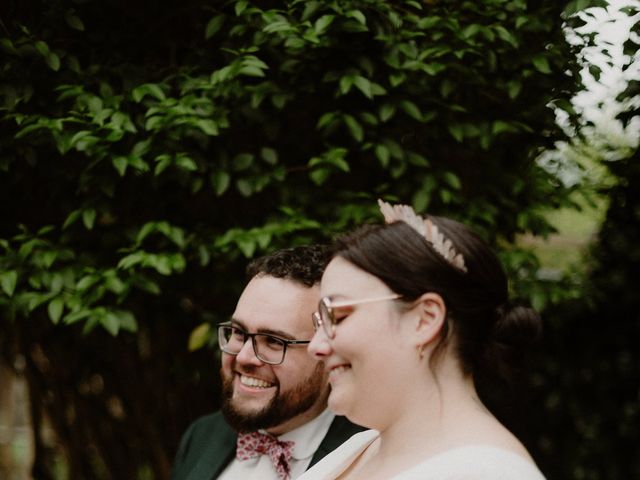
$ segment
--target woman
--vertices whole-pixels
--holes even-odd
[[[522,443],[498,421],[479,399],[474,381],[480,371],[503,372],[507,366],[501,361],[511,338],[518,349],[522,339],[533,338],[539,329],[539,316],[531,309],[509,306],[506,276],[497,258],[480,238],[466,227],[452,220],[436,217],[420,218],[408,206],[394,206],[379,201],[388,225],[362,228],[337,241],[337,252],[324,273],[321,284],[322,299],[314,316],[315,333],[308,351],[326,365],[331,386],[329,406],[333,411],[371,429],[356,435],[304,475],[300,479],[410,479],[539,480],[544,479]]]

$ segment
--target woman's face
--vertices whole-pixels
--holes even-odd
[[[329,339],[322,328],[316,332],[309,347],[309,352],[319,360],[324,360],[332,390],[328,402],[331,410],[367,427],[382,429],[387,422],[392,410],[396,410],[399,402],[416,372],[409,368],[410,356],[416,357],[411,336],[410,322],[406,321],[404,310],[398,300],[383,300],[334,308],[334,316],[337,321],[334,338]],[[394,293],[378,278],[358,268],[341,257],[335,257],[328,266],[321,281],[321,297],[327,297],[334,302],[344,303],[379,297],[389,297]]]

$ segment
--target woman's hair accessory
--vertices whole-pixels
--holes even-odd
[[[439,232],[437,226],[429,219],[424,219],[415,213],[412,207],[405,205],[393,205],[378,199],[380,210],[384,217],[386,223],[391,223],[397,221],[402,221],[406,223],[426,239],[439,254],[455,267],[464,272],[467,272],[463,255],[457,253],[451,241],[445,238],[443,234]]]

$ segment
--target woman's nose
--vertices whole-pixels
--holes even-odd
[[[323,329],[319,327],[316,331],[309,344],[307,348],[309,354],[317,359],[321,360],[325,357],[329,355],[332,351],[330,342]]]

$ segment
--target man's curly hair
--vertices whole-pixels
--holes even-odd
[[[304,245],[283,249],[253,260],[247,267],[246,272],[249,280],[257,275],[264,275],[291,280],[304,285],[310,287],[320,282],[323,273],[332,256],[332,251],[328,245]]]

